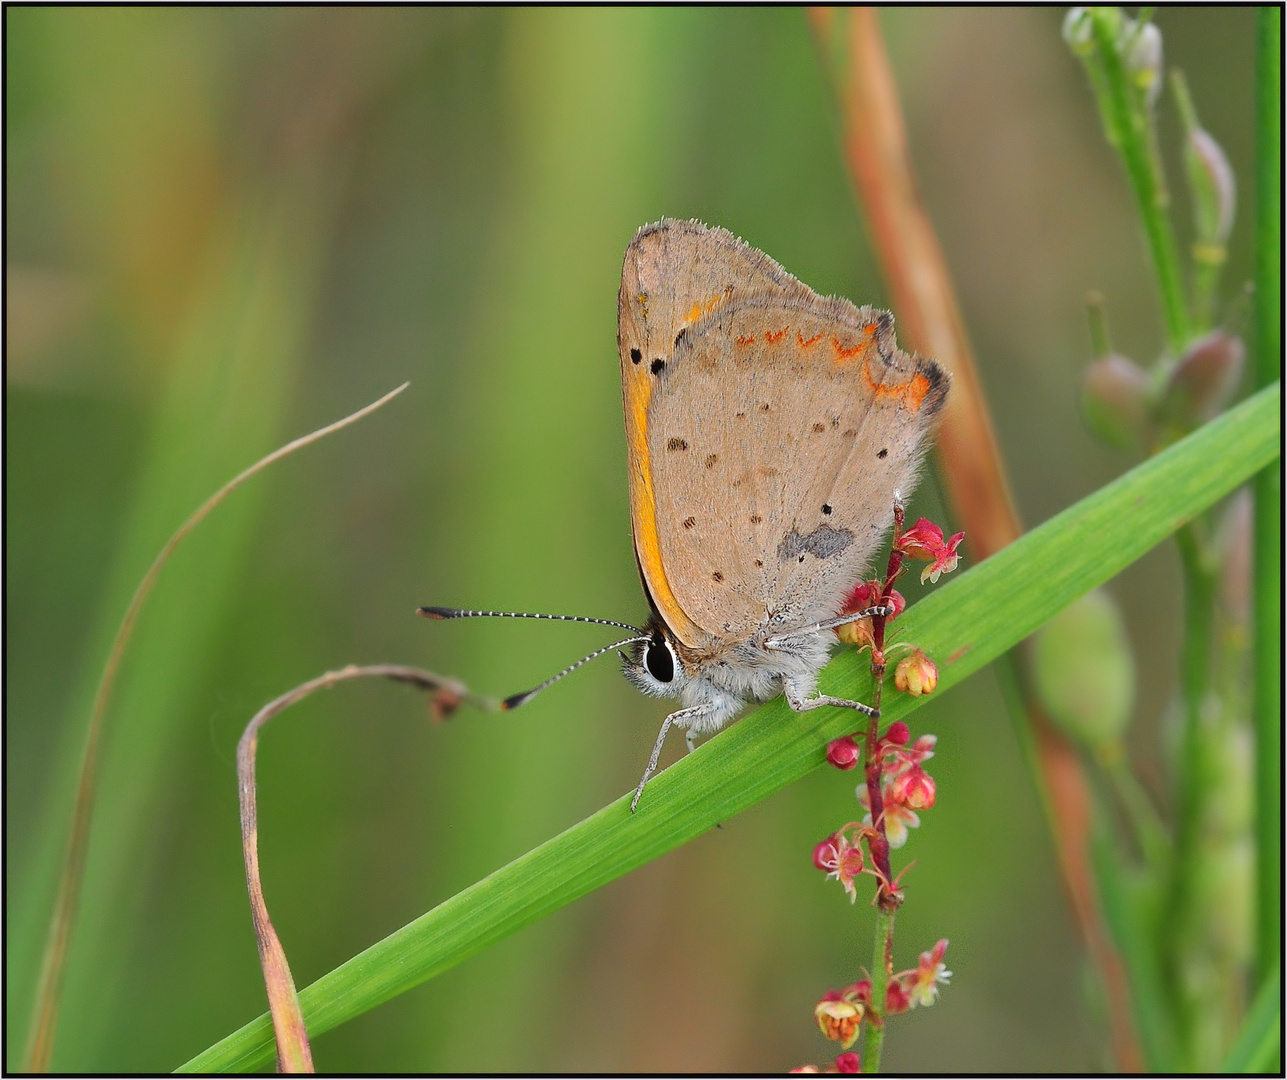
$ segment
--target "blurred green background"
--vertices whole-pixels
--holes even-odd
[[[377,415],[261,475],[214,513],[167,567],[138,627],[108,719],[99,802],[53,1067],[70,1071],[168,1070],[266,1008],[242,876],[232,751],[247,719],[276,694],[344,662],[405,662],[460,676],[487,694],[524,689],[607,638],[596,629],[516,623],[428,624],[413,615],[422,602],[643,618],[629,535],[614,321],[620,258],[636,227],[666,213],[727,226],[819,290],[884,303],[838,149],[833,111],[802,12],[777,10],[6,9],[6,969],[7,1067],[20,1056],[93,690],[128,595],[169,533],[219,484],[264,453],[411,380],[411,389]],[[779,1070],[833,1055],[810,1016],[820,992],[853,981],[869,957],[873,914],[811,868],[812,844],[855,815],[853,776],[823,770],[706,836],[314,1043],[325,1070]],[[922,190],[954,273],[1024,521],[1034,525],[1128,467],[1082,431],[1074,402],[1088,350],[1083,296],[1102,289],[1117,348],[1147,363],[1162,345],[1158,306],[1127,187],[1100,129],[1084,74],[1059,39],[1062,10],[897,10],[883,15]],[[508,717],[467,713],[435,728],[410,690],[351,683],[286,713],[260,739],[260,843],[268,902],[300,986],[634,785],[663,713],[603,661]],[[1040,811],[991,673],[918,711],[913,732],[937,732],[939,800],[901,856],[915,860],[897,930],[897,968],[944,936],[954,980],[938,1004],[898,1019],[885,1045],[889,1070],[1082,1070],[1108,1066],[1097,997],[1061,893]],[[1228,151],[1249,205],[1252,14],[1248,9],[1161,9],[1167,63],[1185,68],[1202,121]],[[1113,583],[1142,673],[1132,743],[1146,782],[1165,804],[1166,730],[1179,629],[1176,560],[1164,546]],[[1160,119],[1183,238],[1188,232],[1170,98]],[[1234,230],[1227,282],[1250,276],[1246,220]],[[911,512],[942,514],[930,479]]]

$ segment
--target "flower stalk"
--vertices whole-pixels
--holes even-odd
[[[894,925],[897,908],[878,907],[878,911],[874,939],[874,949],[871,972],[873,988],[887,987],[892,976],[893,968],[892,954]],[[863,1051],[864,1072],[879,1073],[885,1031],[884,1008],[884,994],[879,995],[882,1004],[877,1008],[875,1001],[878,995],[873,991],[873,1003],[868,1012]]]
[[[1140,216],[1160,292],[1167,337],[1172,354],[1179,356],[1190,338],[1189,318],[1176,242],[1168,214],[1169,196],[1156,143],[1153,109],[1148,97],[1153,82],[1143,85],[1128,68],[1134,43],[1150,24],[1126,19],[1117,7],[1074,8],[1065,25],[1065,36],[1084,61],[1097,97],[1107,137],[1121,155]],[[1079,45],[1073,40],[1083,34]]]

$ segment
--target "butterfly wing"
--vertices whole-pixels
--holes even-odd
[[[697,223],[666,220],[640,229],[625,253],[618,309],[618,339],[628,455],[628,478],[635,549],[642,579],[653,605],[679,640],[692,648],[709,641],[710,633],[692,620],[672,590],[660,542],[653,478],[654,465],[650,421],[653,393],[686,328],[717,309],[743,297],[764,293],[793,297],[810,295],[810,291],[769,258],[724,230]]]
[[[836,614],[846,591],[861,578],[891,521],[895,494],[909,496],[932,421],[946,397],[948,378],[934,362],[909,356],[895,347],[891,315],[810,293],[804,296],[760,294],[730,300],[688,326],[654,379],[645,421],[658,551],[675,602],[688,620],[717,640],[738,642],[767,624],[781,630]]]

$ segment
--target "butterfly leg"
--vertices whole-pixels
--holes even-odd
[[[786,699],[790,708],[796,712],[804,712],[827,706],[853,709],[870,717],[880,718],[880,710],[860,702],[824,694],[809,698],[800,693],[798,689],[788,683],[784,688]]]
[[[714,711],[714,707],[708,703],[675,711],[665,718],[655,743],[646,769],[639,783],[631,803],[631,813],[634,813],[646,783],[656,769],[660,754],[671,725],[676,722],[691,724],[701,716]]]

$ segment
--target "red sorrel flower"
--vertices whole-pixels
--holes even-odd
[[[955,534],[945,542],[941,528],[926,518],[920,518],[913,527],[902,534],[894,545],[896,550],[911,558],[927,561],[931,564],[922,571],[921,581],[937,582],[941,574],[955,570],[959,560],[958,547],[965,533]]]
[[[815,847],[813,857],[814,866],[826,872],[827,878],[839,880],[852,901],[856,901],[856,891],[854,883],[860,873],[864,872],[864,859],[859,842],[862,835],[869,830],[857,823],[849,823]],[[849,830],[854,830],[853,841],[846,835]]]
[[[851,736],[844,736],[829,743],[827,748],[826,755],[828,762],[840,770],[847,771],[856,767],[859,762],[861,755],[860,747]]]
[[[932,808],[936,795],[936,786],[934,780],[917,765],[898,777],[889,785],[889,789],[896,794],[896,802],[913,810],[922,810]]]
[[[916,649],[900,660],[895,671],[895,685],[898,690],[915,696],[929,694],[936,688],[938,677],[938,668],[920,649]]]
[[[900,794],[892,783],[886,783],[882,790],[883,810],[882,814],[886,838],[891,849],[898,849],[906,844],[909,829],[919,827],[920,821],[919,816],[902,802]],[[869,796],[865,783],[856,788],[859,801],[868,810],[863,820],[864,825],[872,825]]]
[[[861,582],[850,591],[841,608],[842,613],[861,611],[876,606],[881,602],[885,584],[876,580]],[[837,628],[836,632],[841,641],[854,645],[859,649],[870,647],[875,643],[871,616]],[[895,610],[886,619],[887,623],[897,617],[906,607],[905,597],[892,588],[884,601]]]
[[[842,999],[838,992],[831,991],[815,1006],[815,1019],[822,1034],[829,1039],[839,1042],[843,1049],[848,1049],[857,1039],[860,1024],[864,1014],[864,1007],[860,1004]]]
[[[886,780],[891,779],[903,772],[926,761],[933,756],[937,737],[931,734],[920,736],[910,748],[897,744],[890,745],[887,739],[881,741],[885,744],[879,748],[884,756],[883,771]]]
[[[947,939],[940,939],[930,951],[924,952],[920,955],[918,967],[913,971],[903,973],[899,978],[902,985],[912,1006],[928,1006],[933,1004],[937,997],[939,984],[947,984],[953,974],[944,967],[943,959],[948,943]]]
[[[896,746],[904,746],[910,739],[910,731],[906,723],[902,721],[897,721],[892,724],[881,741]]]
[[[897,978],[890,981],[887,987],[885,1001],[885,1015],[907,1011],[911,1006],[910,1000],[907,993],[902,984]]]

